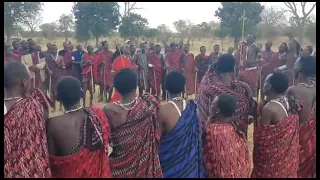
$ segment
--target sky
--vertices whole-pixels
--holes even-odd
[[[173,30],[173,22],[181,19],[184,20],[189,20],[193,23],[198,24],[202,22],[208,22],[213,20],[218,21],[217,17],[214,16],[215,11],[220,7],[220,2],[158,2],[138,2],[137,6],[143,9],[135,11],[140,14],[144,17],[148,19],[150,27],[155,28],[161,24],[165,24]],[[42,23],[49,23],[58,20],[62,14],[68,14],[72,13],[72,7],[74,2],[44,2],[44,6],[42,15],[43,19]],[[266,6],[275,6],[281,8],[286,8],[283,2],[263,2],[262,4]],[[123,3],[119,2],[121,7],[123,7]],[[316,12],[315,8],[313,14],[315,14]]]

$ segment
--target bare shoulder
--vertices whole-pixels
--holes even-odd
[[[48,134],[52,134],[52,133],[56,132],[56,128],[57,128],[60,123],[61,125],[60,120],[61,122],[61,116],[54,116],[56,117],[49,118],[47,122],[46,121],[47,132]]]
[[[163,122],[164,119],[166,119],[167,115],[171,113],[167,113],[170,112],[171,108],[172,108],[170,104],[168,103],[165,104],[161,105],[158,112],[158,117],[161,123],[162,122]]]
[[[114,104],[110,103],[106,103],[103,107],[102,109],[107,116],[111,114],[109,113],[115,112],[116,107],[115,106]]]
[[[288,96],[294,96],[295,98],[296,92],[296,88],[297,90],[296,86],[292,86],[288,88],[286,94]]]

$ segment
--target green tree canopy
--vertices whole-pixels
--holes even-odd
[[[74,27],[73,15],[72,14],[66,15],[67,14],[62,14],[59,19],[58,22],[58,27],[59,31],[63,33],[66,38],[68,37],[71,31]]]
[[[32,21],[35,16],[33,15],[38,15],[41,13],[42,7],[43,4],[39,2],[4,2],[4,29],[6,33],[7,37],[7,40],[10,44],[13,31],[14,32],[15,28],[20,26],[22,25],[33,24],[29,22]]]
[[[124,17],[123,16],[121,24],[119,27],[119,31],[122,37],[126,38],[131,37],[141,37],[146,29],[148,24],[148,20],[145,18],[144,18],[139,14],[133,13],[131,13]]]
[[[219,9],[215,12],[215,16],[217,16],[221,21],[221,25],[226,27],[231,30],[230,31],[230,36],[234,38],[234,44],[235,48],[236,48],[242,34],[243,15],[244,9],[245,11],[245,26],[244,30],[245,34],[251,33],[261,21],[261,17],[260,15],[265,7],[260,4],[261,3],[253,2],[221,2],[222,7],[218,8]]]
[[[118,2],[76,2],[73,7],[73,12],[75,17],[76,31],[76,35],[78,39],[82,40],[86,40],[90,38],[90,34],[95,37],[96,41],[96,45],[98,45],[100,36],[105,35],[117,29],[118,24],[119,25]]]

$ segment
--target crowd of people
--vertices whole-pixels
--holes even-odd
[[[117,45],[114,53],[110,51],[108,41],[103,41],[95,52],[93,46],[88,45],[85,52],[81,44],[77,45],[77,50],[73,52],[73,46],[69,41],[63,44],[64,49],[59,51],[55,43],[47,43],[47,50],[43,51],[33,40],[14,41],[11,46],[4,43],[4,170],[5,178],[21,177],[28,178],[112,178],[255,178],[288,178],[292,177],[309,178],[316,178],[316,59],[311,46],[303,47],[294,39],[290,39],[289,43],[282,43],[277,53],[272,51],[272,42],[266,42],[264,50],[255,42],[255,35],[249,34],[246,41],[241,41],[237,51],[233,55],[233,48],[229,48],[227,54],[220,53],[220,45],[215,45],[212,53],[207,55],[205,46],[201,46],[199,55],[195,56],[189,52],[190,46],[181,42],[166,45],[162,54],[160,44],[142,42],[138,51],[133,43],[128,41],[123,45]],[[253,162],[248,149],[248,126],[254,122],[254,139]],[[64,108],[64,114],[49,118],[50,107],[55,111],[56,101]],[[93,98],[96,84],[99,88],[99,101],[105,103],[102,107],[93,105]],[[89,107],[86,103],[87,90],[90,94]],[[195,93],[195,100],[187,98]],[[161,104],[160,100],[167,100],[166,104]]]

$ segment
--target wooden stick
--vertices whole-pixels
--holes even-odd
[[[52,76],[50,74],[49,81],[49,97],[51,97],[51,89],[52,85],[51,78]]]
[[[94,84],[93,79],[93,65],[91,65],[91,81],[93,92],[95,92]]]
[[[157,89],[156,77],[155,73],[155,69],[153,67],[154,80],[155,90],[156,92],[156,96],[158,96]]]
[[[145,78],[144,69],[142,69],[143,80],[144,86],[144,93],[146,93],[146,83]]]
[[[196,72],[195,77],[195,94],[196,96],[197,88],[197,78],[198,72]]]

